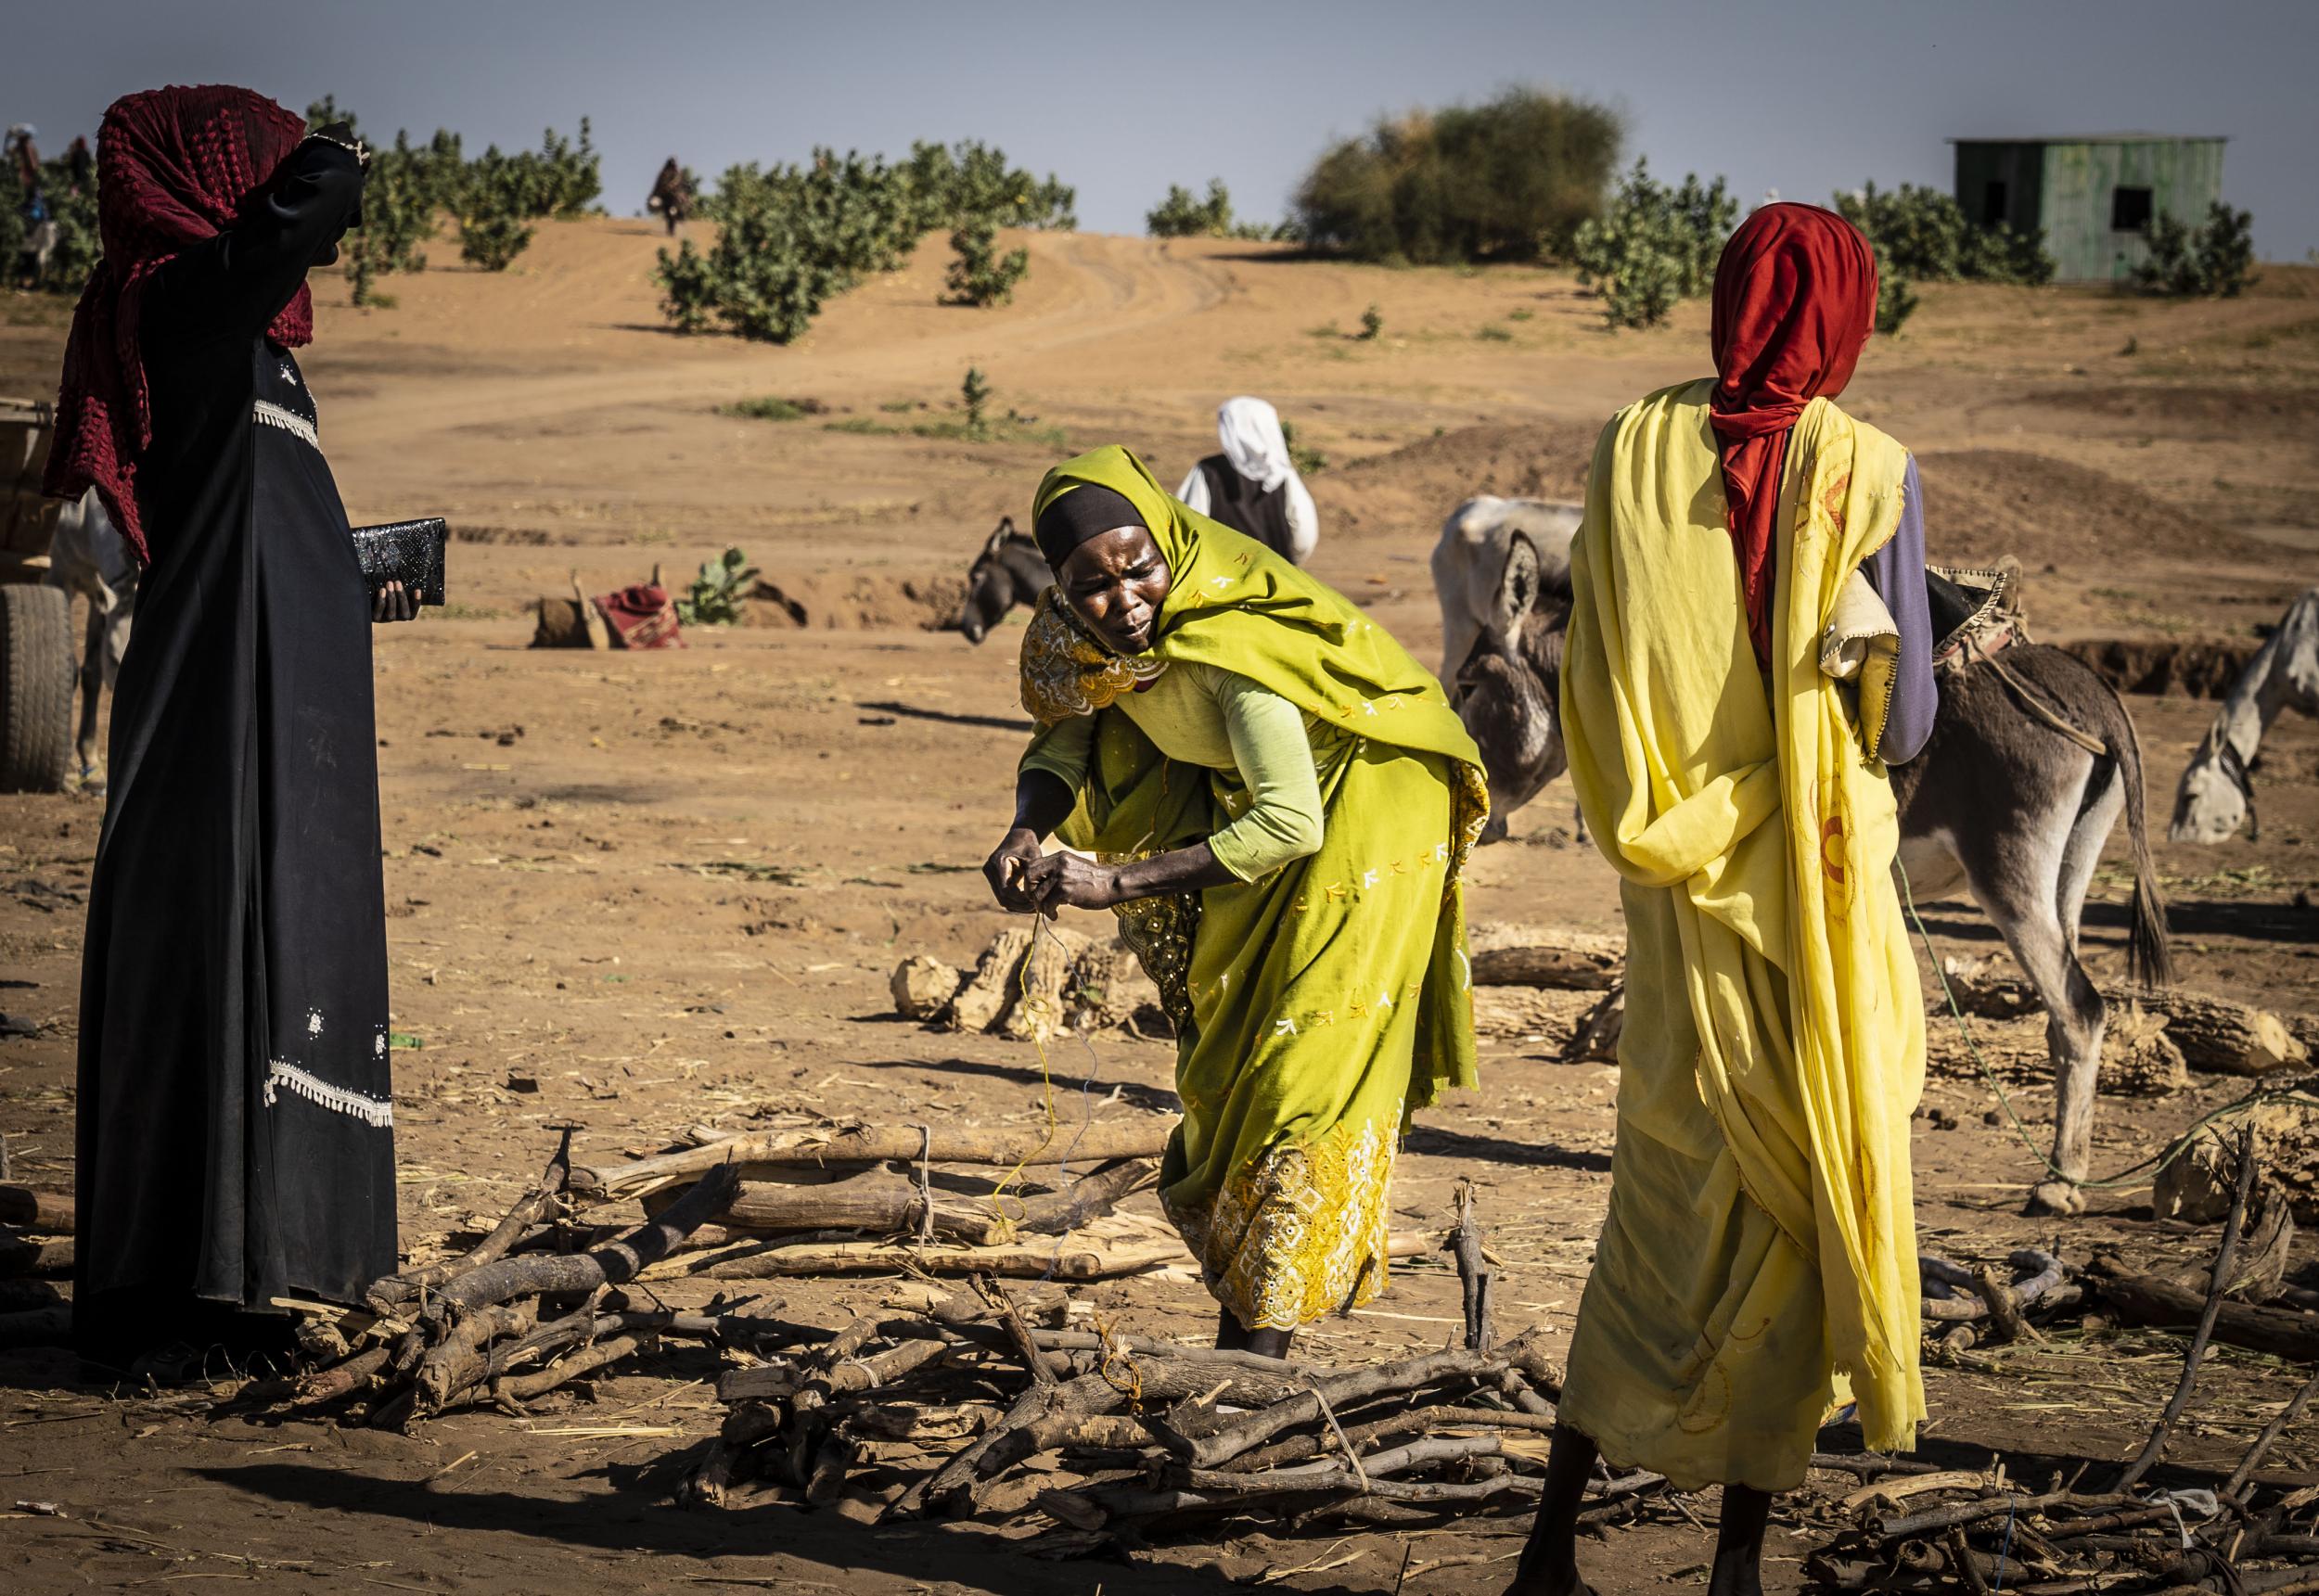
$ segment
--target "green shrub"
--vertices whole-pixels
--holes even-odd
[[[1380,336],[1384,321],[1378,307],[1373,302],[1364,309],[1361,318],[1362,331],[1356,336],[1362,341],[1374,341]]]
[[[919,142],[904,165],[816,147],[809,165],[762,169],[753,163],[728,169],[700,211],[718,225],[717,242],[704,252],[685,239],[674,253],[662,249],[655,274],[665,313],[680,332],[702,332],[715,324],[746,338],[785,343],[802,334],[826,302],[871,274],[892,270],[907,260],[926,228],[948,223],[960,258],[948,274],[950,292],[965,303],[1002,303],[1028,269],[1027,250],[998,255],[993,236],[1000,225],[1073,226],[1073,191],[1051,178],[1041,181],[1007,165],[1003,152],[970,141],[952,148]]]
[[[961,387],[961,396],[969,432],[979,436],[987,430],[987,407],[993,391],[987,378],[979,367],[969,366],[965,374]]]
[[[728,547],[719,560],[704,561],[686,593],[673,600],[680,624],[689,626],[720,626],[735,624],[760,571],[748,564],[740,549]]]
[[[493,146],[465,173],[455,211],[460,229],[461,258],[488,272],[504,272],[529,244],[535,233],[528,219],[538,214],[532,173],[516,159],[503,157]]]
[[[1934,188],[1905,184],[1885,192],[1868,182],[1858,193],[1836,196],[1833,208],[1861,230],[1890,262],[1892,273],[1910,281],[1977,281],[2034,285],[2051,281],[2056,264],[2043,248],[2042,234],[2018,235],[2004,223],[1987,227],[1970,222],[1953,197]]]
[[[742,417],[779,422],[792,421],[824,414],[826,407],[817,400],[808,398],[796,400],[769,396],[739,401],[720,408],[722,413]]]
[[[947,271],[946,287],[952,302],[971,306],[989,306],[1010,301],[1016,284],[1028,273],[1029,260],[1028,250],[1020,248],[1002,255],[996,251],[996,226],[986,218],[968,221],[951,234],[950,242],[955,257]]]
[[[1339,142],[1323,154],[1300,184],[1294,204],[1303,238],[1367,260],[1434,263],[1491,259],[1532,260],[1563,253],[1579,223],[1599,210],[1618,156],[1623,130],[1619,113],[1592,102],[1517,87],[1484,104],[1378,121],[1365,137]]]
[[[1218,177],[1210,180],[1205,200],[1198,199],[1186,189],[1172,184],[1161,203],[1147,214],[1147,233],[1154,237],[1225,236],[1234,231],[1233,209],[1225,184]]]
[[[1873,246],[1878,275],[1878,291],[1873,327],[1877,335],[1887,336],[1895,335],[1918,306],[1919,299],[1907,279],[1894,270],[1885,249]]]
[[[1680,300],[1704,295],[1711,287],[1718,257],[1738,214],[1721,176],[1706,185],[1688,173],[1680,187],[1671,189],[1649,176],[1646,161],[1639,160],[1603,214],[1581,224],[1573,243],[1582,282],[1600,287],[1610,326],[1642,327],[1661,322]]]
[[[2184,296],[2235,297],[2254,281],[2250,211],[2236,211],[2215,201],[2203,223],[2193,229],[2170,215],[2154,217],[2149,235],[2150,260],[2135,268],[2135,281],[2149,292]]]
[[[1076,227],[1075,190],[1050,174],[1041,181],[1025,170],[1009,167],[1004,151],[972,140],[948,147],[921,141],[914,143],[910,159],[896,169],[897,177],[911,193],[916,233],[960,226],[972,218],[986,218],[998,226],[1067,231]]]

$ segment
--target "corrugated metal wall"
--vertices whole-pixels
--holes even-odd
[[[2146,140],[2080,142],[1959,142],[1956,147],[1957,200],[1969,219],[1982,223],[2000,218],[1992,211],[2002,202],[2002,217],[2018,230],[2041,229],[2061,281],[2123,280],[2147,255],[2146,229],[2117,226],[2121,190],[2147,190],[2148,211],[2197,225],[2220,196],[2224,141],[2219,138],[2155,138]],[[2130,193],[2123,199],[2128,213],[2134,211],[2139,196]]]

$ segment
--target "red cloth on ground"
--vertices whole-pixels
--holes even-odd
[[[595,601],[615,634],[614,645],[630,649],[650,649],[683,645],[675,606],[664,587],[657,583],[642,583],[596,597]]]
[[[169,88],[124,96],[109,108],[98,132],[98,211],[103,256],[79,300],[66,353],[54,439],[43,487],[51,495],[73,498],[93,485],[141,564],[150,561],[135,496],[136,467],[151,439],[150,401],[138,341],[142,291],[155,270],[175,255],[228,229],[250,197],[265,186],[307,134],[303,117],[248,89],[211,85]],[[311,293],[302,286],[267,329],[267,336],[287,348],[312,341]]]
[[[1710,404],[1727,498],[1727,518],[1739,567],[1751,641],[1760,664],[1769,664],[1776,510],[1788,433],[1810,399],[1841,393],[1873,329],[1878,278],[1872,248],[1861,233],[1835,212],[1805,204],[1777,203],[1755,211],[1729,239],[1720,260],[1712,294],[1712,347],[1718,377]]]

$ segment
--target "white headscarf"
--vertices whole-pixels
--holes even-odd
[[[1224,452],[1236,473],[1270,492],[1296,475],[1275,407],[1262,399],[1241,395],[1224,402],[1218,412],[1219,435]]]

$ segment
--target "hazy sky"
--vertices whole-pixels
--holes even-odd
[[[1747,201],[1775,186],[1786,198],[1819,200],[1863,181],[1950,183],[1949,136],[2144,130],[2228,135],[2225,198],[2252,211],[2261,254],[2296,262],[2319,244],[2319,4],[2312,0],[2013,0],[2009,3],[1786,0],[1161,0],[1158,3],[741,4],[722,0],[395,0],[362,5],[271,0],[10,0],[0,76],[0,121],[33,121],[52,153],[121,93],[170,82],[237,81],[300,109],[327,91],[358,111],[366,133],[456,128],[470,147],[524,145],[592,116],[612,211],[637,211],[659,162],[672,152],[706,175],[736,160],[798,159],[816,143],[901,154],[912,139],[979,137],[1078,186],[1083,227],[1133,232],[1169,185],[1224,177],[1242,215],[1277,217],[1300,172],[1333,136],[1360,132],[1377,112],[1482,97],[1511,83],[1545,84],[1605,100],[1627,114],[1630,147],[1665,174],[1722,172]]]

